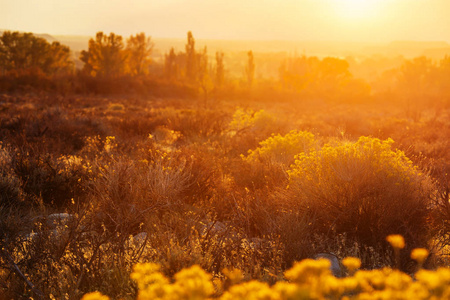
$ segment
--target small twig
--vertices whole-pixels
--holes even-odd
[[[18,276],[22,278],[31,289],[32,292],[38,296],[38,299],[43,299],[44,295],[32,282],[28,280],[24,274],[21,271],[17,265],[7,251],[2,247],[0,247],[0,252],[2,257],[7,261],[11,268]]]

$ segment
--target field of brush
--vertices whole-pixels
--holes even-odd
[[[391,234],[402,234],[407,244],[399,257],[399,267],[406,272],[413,272],[417,264],[408,256],[412,249],[422,247],[430,250],[430,257],[423,263],[428,269],[448,265],[447,251],[450,216],[449,195],[450,149],[450,106],[443,101],[427,102],[419,108],[400,97],[380,95],[355,103],[342,103],[299,96],[280,97],[255,89],[240,95],[216,97],[174,97],[170,96],[61,94],[49,92],[15,92],[0,94],[0,228],[2,252],[0,263],[0,288],[6,299],[37,296],[32,284],[46,297],[77,299],[86,293],[98,290],[114,298],[135,299],[138,287],[130,277],[134,264],[146,262],[157,263],[168,278],[191,265],[199,265],[216,278],[223,278],[225,269],[239,268],[245,280],[254,279],[273,284],[297,261],[330,252],[340,259],[349,256],[359,257],[365,270],[394,265],[394,253],[385,238]]]

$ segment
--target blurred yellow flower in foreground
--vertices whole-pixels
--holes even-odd
[[[164,276],[159,265],[154,263],[142,263],[135,266],[131,275],[138,285],[138,291],[137,300],[209,300],[213,299],[228,300],[269,300],[320,299],[414,299],[420,300],[433,299],[450,299],[450,268],[439,268],[433,271],[421,269],[413,275],[388,267],[371,270],[358,270],[361,266],[360,258],[348,257],[342,260],[342,264],[348,269],[349,275],[344,278],[337,278],[330,272],[330,261],[326,259],[306,259],[295,263],[292,268],[285,272],[285,280],[281,280],[273,285],[255,280],[241,282],[243,278],[243,272],[236,269],[223,271],[225,276],[224,280],[231,281],[224,290],[217,289],[213,282],[213,276],[197,265],[180,270],[172,279]],[[387,238],[397,252],[406,245],[401,235],[392,235]],[[411,257],[419,262],[423,262],[430,253],[425,249],[419,248],[412,251]],[[85,295],[81,300],[110,300],[99,292],[94,292]]]
[[[85,294],[82,298],[81,300],[109,300],[109,297],[104,295],[99,292],[90,292],[92,293]]]
[[[398,249],[403,249],[405,246],[405,242],[403,236],[396,234],[394,235],[389,235],[386,239],[392,246],[393,248]]]
[[[342,260],[342,264],[346,267],[349,272],[352,273],[361,267],[361,263],[360,259],[353,257],[347,257]]]
[[[420,264],[422,264],[428,256],[429,255],[429,251],[427,249],[421,248],[415,248],[411,253],[411,258],[415,260]]]

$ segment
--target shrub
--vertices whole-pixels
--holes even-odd
[[[252,129],[253,131],[257,131],[264,130],[269,128],[273,125],[275,120],[274,117],[269,114],[263,110],[256,111],[250,110],[246,110],[238,108],[233,115],[232,120],[229,124],[229,130],[234,133],[238,133],[238,132],[243,130]]]
[[[294,156],[303,152],[308,152],[313,149],[315,142],[314,136],[311,132],[291,130],[288,134],[282,136],[279,134],[271,137],[259,143],[260,146],[254,150],[249,150],[247,157],[242,156],[246,161],[251,162],[258,161],[283,164],[283,165],[288,166],[294,161]]]
[[[23,183],[22,188],[26,194],[27,200],[31,203],[42,200],[44,204],[51,205],[57,207],[62,207],[71,202],[74,197],[85,193],[85,183],[88,183],[90,179],[89,169],[79,157],[73,156],[64,156],[56,157],[50,154],[42,153],[31,154],[21,151],[16,154],[13,167],[15,172]]]
[[[14,204],[19,204],[23,199],[22,181],[16,176],[12,167],[12,159],[10,153],[0,142],[0,206],[8,206]]]
[[[167,121],[169,126],[173,129],[180,132],[186,140],[194,142],[203,140],[204,138],[213,139],[216,137],[221,135],[227,125],[228,115],[219,109],[215,110],[205,109],[177,109],[175,114],[173,114],[169,119],[169,116],[165,118]],[[164,110],[161,110],[161,117],[165,117]]]
[[[104,147],[106,153],[111,155],[110,160],[98,161],[97,167],[99,175],[93,185],[92,202],[99,213],[100,219],[109,230],[116,231],[127,238],[129,234],[136,233],[145,216],[160,211],[169,211],[183,204],[183,194],[191,184],[190,166],[187,161],[177,157],[176,153],[170,154],[166,152],[157,150],[149,150],[147,157],[139,161],[131,160],[116,152],[116,143],[114,137],[107,137]],[[115,156],[123,158],[115,160]]]
[[[331,236],[344,233],[352,240],[356,240],[360,245],[379,246],[384,236],[395,233],[404,235],[409,241],[409,247],[425,246],[428,238],[427,219],[430,192],[428,182],[428,177],[419,171],[405,155],[402,151],[392,149],[393,141],[389,139],[384,141],[374,138],[362,137],[356,142],[342,142],[335,145],[325,145],[321,150],[297,154],[295,162],[288,171],[289,177],[289,191],[291,199],[299,210],[314,214],[317,220],[312,228],[316,233]]]
[[[233,114],[232,119],[228,125],[227,130],[228,136],[230,137],[229,141],[230,153],[234,153],[237,155],[248,152],[248,149],[256,148],[259,142],[268,138],[273,132],[281,132],[283,131],[281,127],[283,124],[279,123],[274,116],[263,110],[255,111],[250,109],[246,110],[239,108]]]
[[[343,260],[349,276],[342,278],[336,278],[330,271],[330,261],[324,258],[316,260],[308,259],[298,262],[283,274],[288,281],[279,281],[270,287],[267,283],[255,280],[244,282],[239,282],[243,274],[237,270],[223,272],[226,277],[224,281],[227,287],[231,281],[231,286],[221,294],[213,291],[220,291],[222,286],[226,286],[219,280],[212,280],[212,276],[196,265],[182,270],[176,274],[173,282],[162,273],[158,264],[151,263],[137,264],[131,277],[138,283],[138,300],[156,299],[276,299],[280,300],[297,299],[447,299],[450,293],[450,268],[440,268],[434,271],[420,269],[412,276],[395,269],[387,267],[380,269],[368,270],[359,270],[360,262],[358,258],[348,257]],[[84,295],[83,300],[93,299],[104,300],[103,295],[97,292]]]
[[[450,163],[443,160],[435,163],[436,167],[432,173],[435,180],[436,190],[433,199],[433,214],[431,219],[432,223],[432,228],[436,237],[436,244],[448,253],[448,245],[450,245],[450,174]]]
[[[246,189],[251,191],[262,190],[266,193],[273,193],[276,189],[283,188],[287,185],[288,177],[286,173],[286,166],[274,163],[255,161],[248,161],[245,157],[244,160],[240,159],[231,160],[227,167],[234,180],[234,184],[241,189]]]

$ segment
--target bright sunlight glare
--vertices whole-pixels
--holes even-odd
[[[333,0],[332,4],[333,4],[336,16],[341,19],[345,21],[360,20],[371,21],[375,18],[377,18],[382,11],[385,4],[386,0]]]

